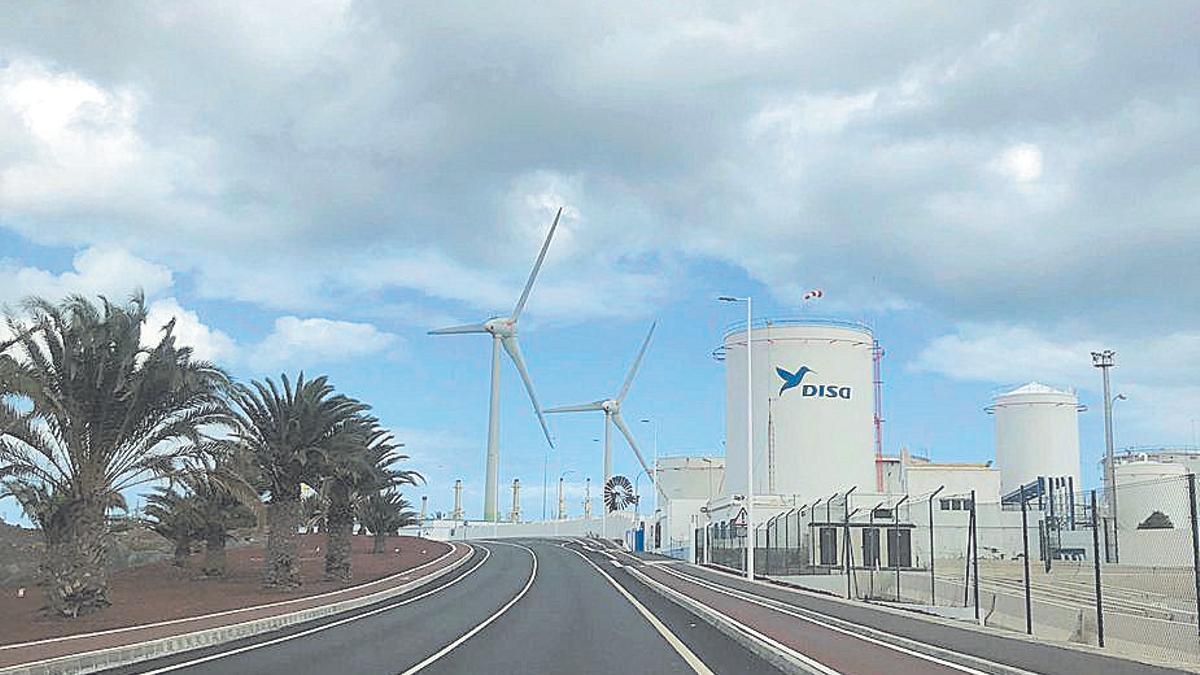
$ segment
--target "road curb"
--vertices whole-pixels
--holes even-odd
[[[56,675],[92,673],[101,670],[131,665],[143,661],[227,643],[371,605],[411,591],[450,573],[464,565],[472,556],[470,552],[446,566],[404,584],[366,595],[308,609],[152,640],[0,668],[0,675]]]
[[[746,632],[736,623],[686,595],[659,582],[632,567],[626,567],[628,571],[654,592],[695,615],[773,666],[790,675],[812,675],[815,671],[802,662],[776,649],[757,637]]]

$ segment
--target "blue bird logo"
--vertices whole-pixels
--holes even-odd
[[[800,385],[804,377],[809,373],[814,372],[806,366],[802,366],[793,373],[776,366],[776,372],[784,381],[779,393],[781,395],[786,391]]]

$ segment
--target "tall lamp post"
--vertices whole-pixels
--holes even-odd
[[[746,306],[746,368],[747,390],[746,394],[747,416],[746,462],[747,476],[746,501],[746,530],[748,535],[746,577],[752,581],[754,577],[754,550],[756,543],[754,536],[753,501],[754,490],[753,481],[753,400],[752,377],[752,299],[749,295],[745,297],[719,296],[718,301],[735,303],[744,302]]]
[[[1105,458],[1106,478],[1106,485],[1108,496],[1109,515],[1114,525],[1114,541],[1116,532],[1117,512],[1117,499],[1115,482],[1114,449],[1114,441],[1112,419],[1112,410],[1113,400],[1111,395],[1109,371],[1114,364],[1115,350],[1104,350],[1091,353],[1094,367],[1101,369],[1103,380],[1104,412],[1106,453]],[[1119,562],[1118,548],[1114,545],[1114,562]]]
[[[660,476],[658,464],[658,445],[659,425],[657,421],[649,418],[643,418],[638,421],[644,424],[651,424],[653,427],[653,435],[654,439],[653,446],[653,464],[652,475],[648,476],[654,485],[652,485],[654,496],[654,519],[657,524],[659,505],[659,480]],[[669,527],[669,516],[667,522]]]

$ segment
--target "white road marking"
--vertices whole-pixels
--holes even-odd
[[[779,606],[773,603],[764,602],[751,594],[735,590],[692,577],[668,568],[663,568],[664,572],[688,582],[728,596],[748,602],[863,641],[972,675],[988,675],[982,671],[855,632],[813,617],[809,614],[823,615],[811,610]],[[853,623],[838,618],[838,621],[853,625]],[[1007,669],[1012,667],[1002,666]]]
[[[651,612],[605,571],[578,551],[564,546],[568,550],[576,554],[603,576],[639,612],[698,675],[714,675],[713,671],[697,656]]]
[[[496,612],[466,633],[431,656],[405,671],[400,675],[412,675],[432,664],[474,636],[501,616],[525,596],[535,581],[538,565],[537,557],[533,550],[521,545],[504,542],[488,542],[494,544],[498,543],[524,549],[529,553],[532,559],[532,570],[528,581],[518,594]]]
[[[144,673],[141,675],[156,675],[211,661],[306,636],[368,617],[414,602],[439,592],[456,584],[469,576],[481,567],[490,557],[490,551],[484,548],[485,554],[482,560],[465,573],[448,583],[424,593],[402,601],[361,614],[343,619],[294,634],[285,636],[268,641],[245,646],[237,649],[219,653],[162,668]]]
[[[720,616],[739,630],[762,642],[772,649],[784,654],[801,663],[811,671],[825,675],[842,675],[840,672],[790,647],[785,645],[736,619],[649,577],[643,573],[636,570],[629,570],[649,585],[656,587],[667,593],[683,600],[685,605],[689,603],[701,606],[704,610]]]
[[[320,594],[259,605],[228,610],[201,615],[123,627],[87,633],[76,634],[27,642],[0,645],[0,651],[79,639],[89,638],[206,619],[265,609],[319,599],[379,584],[393,580],[403,580],[407,575],[434,564],[454,554],[458,549],[458,544],[451,542],[451,550],[441,556],[412,569],[372,581]]]

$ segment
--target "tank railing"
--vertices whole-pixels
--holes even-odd
[[[762,328],[781,326],[805,326],[834,327],[851,329],[873,334],[872,329],[867,325],[858,321],[821,317],[812,317],[810,318],[758,318],[753,321],[752,326],[755,330]],[[746,323],[744,319],[727,324],[724,335],[725,339],[733,333],[745,330]]]

